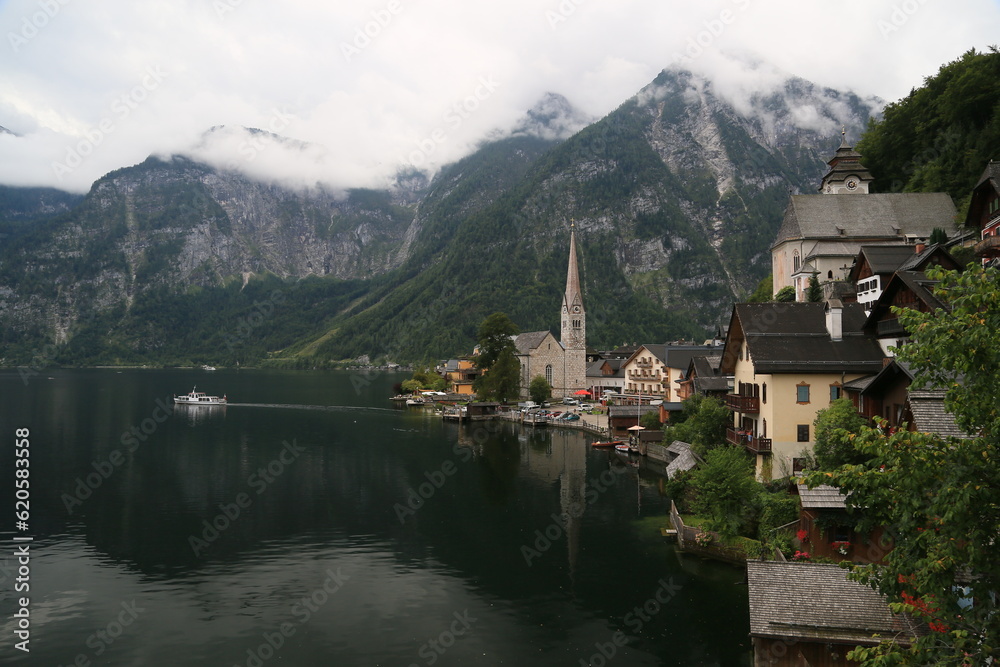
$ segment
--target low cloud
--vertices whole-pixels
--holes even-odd
[[[414,167],[428,174],[474,150],[484,138],[524,131],[561,139],[584,121],[608,114],[701,40],[700,50],[686,67],[712,80],[715,92],[743,110],[754,108],[754,95],[778,94],[788,74],[828,87],[896,100],[970,47],[985,49],[1000,28],[1000,8],[989,0],[958,0],[957,4],[923,3],[887,36],[879,22],[893,19],[889,8],[853,0],[835,17],[827,7],[783,0],[716,0],[695,4],[624,0],[612,4],[573,0],[519,0],[483,7],[453,0],[371,0],[350,4],[295,0],[276,6],[244,0],[192,2],[106,0],[99,11],[85,4],[59,1],[59,11],[41,18],[39,0],[9,0],[0,7],[0,125],[20,135],[0,134],[0,183],[19,185],[49,185],[80,192],[108,171],[140,162],[150,155],[188,154],[220,167],[232,164],[256,178],[308,186],[319,182],[335,188],[385,186],[401,168]],[[791,123],[823,132],[837,130],[827,120],[842,116],[836,97],[788,109]],[[526,113],[542,100],[541,115],[551,92],[565,96],[571,110],[551,124],[533,124]],[[240,128],[254,128],[294,140],[288,143]],[[276,129],[275,116],[288,113],[293,121]],[[228,129],[205,138],[208,129],[220,126]]]

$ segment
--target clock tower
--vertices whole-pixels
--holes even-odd
[[[834,156],[828,163],[830,170],[823,178],[819,189],[822,194],[869,194],[869,185],[873,179],[869,171],[861,163],[861,154],[855,151],[846,143],[846,131],[842,131],[842,141]]]

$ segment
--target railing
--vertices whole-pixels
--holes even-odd
[[[759,397],[749,396],[745,396],[737,394],[727,394],[725,400],[727,408],[733,411],[743,413],[757,413],[760,411],[759,406]]]
[[[750,451],[757,454],[770,453],[772,450],[772,440],[769,438],[764,438],[754,437],[747,433],[745,433],[733,428],[727,428],[726,437],[728,443],[745,447]]]
[[[1000,236],[987,236],[974,245],[974,251],[977,256],[989,255],[991,256],[1000,253]]]

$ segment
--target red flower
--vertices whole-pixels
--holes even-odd
[[[800,542],[808,542],[809,538],[808,531],[804,529],[799,529],[796,534],[797,538]]]

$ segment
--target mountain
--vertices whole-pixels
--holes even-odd
[[[25,363],[52,341],[57,351],[41,360],[63,363],[273,362],[308,366],[365,355],[403,360],[438,357],[470,351],[478,323],[493,311],[506,311],[524,330],[557,328],[570,224],[577,225],[591,346],[702,337],[723,317],[735,294],[745,293],[769,270],[768,252],[790,192],[815,188],[845,124],[855,133],[872,113],[875,103],[790,78],[764,92],[739,96],[687,71],[669,70],[605,118],[590,124],[560,96],[547,95],[512,131],[438,173],[429,185],[416,173],[403,173],[392,190],[291,189],[182,157],[158,158],[105,175],[73,210],[37,222],[0,250],[0,356],[8,363]]]

